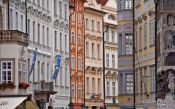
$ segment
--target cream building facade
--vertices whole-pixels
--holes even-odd
[[[84,17],[85,25],[85,52],[86,56],[85,61],[85,99],[85,104],[88,109],[98,109],[102,107],[103,105],[104,98],[103,91],[104,90],[103,87],[103,17],[105,13],[102,10],[102,6],[95,1],[97,0],[88,0],[86,4],[85,2],[85,19]]]
[[[155,69],[155,7],[154,0],[136,0],[134,9],[135,9],[135,34],[135,62],[136,70],[135,68],[136,73],[135,77],[136,85],[135,90],[136,88],[136,108],[138,109],[142,109],[146,108],[151,109],[155,109],[156,107],[155,94],[156,90]]]
[[[108,109],[115,109],[119,108],[118,103],[118,40],[117,25],[118,27],[117,18],[117,2],[114,0],[108,0],[106,4],[104,5],[102,10],[106,13],[104,17],[104,32],[108,27],[108,31],[106,32],[105,33],[105,69],[105,86],[106,93],[105,102]]]

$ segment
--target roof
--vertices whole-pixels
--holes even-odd
[[[103,5],[104,5],[109,1],[107,0],[96,0],[97,3]]]

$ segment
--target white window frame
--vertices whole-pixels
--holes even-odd
[[[14,81],[13,80],[13,71],[12,73],[13,69],[13,62],[11,61],[1,61],[1,83],[6,83]],[[8,74],[7,72],[9,71],[11,72],[11,80],[8,81]],[[3,80],[3,71],[5,71],[6,73],[5,76],[7,76],[7,79],[5,80]],[[7,69],[8,67],[8,63],[11,63],[11,69]],[[6,63],[6,69],[3,69],[3,63]]]

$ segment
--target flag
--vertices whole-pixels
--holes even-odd
[[[56,80],[60,67],[61,61],[61,55],[58,55],[57,65],[56,66],[52,79],[55,80]]]
[[[32,65],[30,70],[29,75],[29,77],[34,69],[35,64],[36,60],[37,52],[37,48],[35,48],[35,50],[33,54],[34,54],[33,57]]]

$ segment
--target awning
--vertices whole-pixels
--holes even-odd
[[[39,109],[39,107],[32,101],[26,101],[26,109]]]
[[[0,109],[13,109],[17,107],[19,105],[26,99],[28,98],[26,97],[0,97]]]

